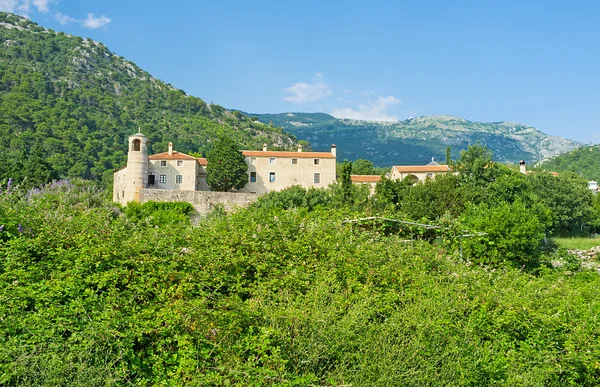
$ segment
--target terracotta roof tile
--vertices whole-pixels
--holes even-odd
[[[334,159],[336,158],[332,153],[328,152],[304,152],[282,151],[254,151],[244,150],[242,152],[244,156],[249,157],[272,157],[295,158],[313,158]]]
[[[205,158],[197,158],[198,164],[202,166],[207,166],[208,164],[207,159]]]
[[[357,183],[372,183],[377,182],[381,180],[381,176],[377,175],[351,175],[351,178],[352,182]]]
[[[392,167],[398,172],[405,173],[416,172],[414,173],[423,172],[449,172],[450,168],[446,165],[426,165],[424,166],[396,166]]]
[[[149,160],[196,160],[196,158],[187,154],[175,151],[174,150],[170,156],[168,152],[164,152],[156,154],[149,156]]]

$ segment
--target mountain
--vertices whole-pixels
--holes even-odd
[[[223,134],[233,137],[241,147],[257,150],[265,142],[275,148],[290,149],[295,147],[296,140],[279,129],[253,120],[236,111],[230,111],[214,104],[209,104],[153,77],[133,63],[113,53],[102,43],[46,29],[27,19],[8,13],[0,13],[0,156],[11,163],[0,163],[0,180],[18,176],[35,148],[59,177],[69,178],[78,177],[112,182],[112,172],[126,163],[127,137],[139,129],[150,138],[151,145],[150,152],[165,151],[170,140],[178,151],[206,153],[212,140]]]
[[[579,148],[567,153],[562,154],[548,160],[542,162],[538,165],[545,170],[559,172],[574,172],[589,180],[600,181],[600,145],[593,145]]]
[[[300,139],[309,141],[314,149],[327,149],[334,141],[338,147],[338,158],[353,160],[360,158],[368,159],[380,166],[386,166],[394,164],[419,164],[428,163],[433,156],[438,160],[444,160],[446,147],[451,146],[453,157],[457,157],[460,151],[477,142],[487,145],[493,152],[496,160],[508,162],[517,162],[522,159],[530,162],[548,158],[574,149],[582,145],[576,142],[559,137],[549,136],[530,126],[509,122],[494,122],[490,123],[476,122],[453,116],[440,116],[418,117],[398,122],[375,122],[344,119],[337,119],[325,113],[283,113],[279,114],[253,114],[262,122],[280,126]]]

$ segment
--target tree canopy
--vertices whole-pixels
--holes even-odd
[[[244,157],[237,147],[234,141],[227,137],[220,137],[213,145],[207,155],[208,166],[207,169],[207,183],[213,191],[219,191],[226,192],[232,189],[242,189],[248,181],[247,170],[248,168]]]

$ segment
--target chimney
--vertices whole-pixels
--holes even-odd
[[[262,150],[265,152],[267,151],[267,144],[265,143],[264,142]]]
[[[332,144],[331,147],[331,154],[336,157],[337,157],[336,145],[334,144]]]
[[[172,155],[173,153],[173,146],[172,142],[169,142],[168,147],[168,155]]]
[[[523,160],[522,159],[519,163],[520,169],[520,173],[527,175],[526,166],[526,162]]]
[[[303,148],[301,144],[298,144],[297,150],[298,152],[302,152],[302,148]]]

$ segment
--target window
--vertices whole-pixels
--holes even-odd
[[[433,178],[434,174],[433,176],[433,173],[428,173],[426,174],[427,178]]]
[[[269,175],[269,182],[273,183],[274,181],[275,183],[275,172],[270,172]]]
[[[160,161],[160,166],[162,167],[167,166],[167,161]]]
[[[181,184],[183,179],[183,176],[181,175],[176,175],[176,184]]]
[[[117,191],[116,196],[118,200],[119,198],[119,194]]]
[[[319,165],[320,163],[320,159],[314,159],[314,165]]]
[[[148,175],[148,186],[154,186],[155,182],[155,175]]]
[[[124,198],[125,197],[124,192],[123,190],[122,192],[122,198]]]
[[[276,164],[276,158],[272,157],[274,158],[270,158],[269,160],[269,164],[272,165]]]
[[[206,178],[206,174],[207,176],[206,172],[200,172],[199,175],[200,178]]]
[[[256,158],[250,158],[250,164],[254,165],[255,163],[256,165]]]
[[[178,160],[177,162],[177,166],[182,166],[183,165],[183,161],[182,160]]]
[[[134,139],[132,143],[132,150],[135,151],[140,151],[141,143],[142,142],[138,139]]]
[[[291,164],[294,165],[298,164],[298,159],[293,158],[291,161]]]
[[[160,175],[160,180],[159,180],[161,184],[166,184],[167,180],[167,176],[165,175]]]
[[[320,173],[314,173],[314,177],[313,180],[314,184],[320,184]]]
[[[254,182],[256,182],[256,172],[250,172],[250,179],[249,181],[253,183]]]

